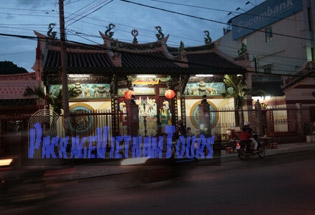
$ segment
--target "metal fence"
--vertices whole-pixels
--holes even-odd
[[[303,138],[310,133],[312,123],[310,115],[314,114],[309,107],[298,108],[298,107],[289,108],[282,106],[278,106],[260,110],[250,109],[244,109],[244,121],[249,121],[252,127],[262,135],[273,137],[299,136]],[[6,115],[0,115],[1,124],[0,151],[0,156],[5,155],[17,154],[21,149],[21,144],[28,140],[30,125],[33,120],[34,115],[28,115],[15,113],[14,117]],[[104,128],[108,128],[107,142],[113,136],[114,132],[112,126],[113,119],[120,121],[122,116],[116,116],[114,113],[102,110],[96,110],[93,112],[80,112],[72,113],[71,118],[71,132],[72,136],[96,136],[101,128],[104,133]],[[237,122],[238,114],[234,109],[219,109],[210,111],[216,116],[216,121],[212,123],[211,134],[216,136],[218,140],[226,140],[231,137],[231,132],[240,131],[240,126]],[[64,137],[64,118],[62,115],[55,119],[48,117],[42,119],[41,124],[45,129],[50,130],[55,129],[55,133],[60,137]],[[119,121],[117,125],[118,133],[122,134],[126,134],[127,130]],[[186,120],[186,126],[189,126],[189,115]],[[51,124],[53,120],[57,120],[55,126]],[[86,144],[90,144],[88,138]],[[196,133],[198,136],[198,128]]]

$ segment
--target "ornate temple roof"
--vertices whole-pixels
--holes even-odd
[[[181,48],[168,47],[166,44],[169,36],[161,38],[151,43],[137,44],[136,35],[132,43],[122,42],[114,39],[108,34],[104,34],[100,32],[100,36],[104,39],[104,45],[91,45],[67,42],[67,70],[68,74],[93,74],[98,75],[111,74],[121,72],[132,74],[146,73],[165,74],[192,74],[201,73],[228,74],[247,73],[246,68],[237,63],[220,53],[215,47],[213,43],[197,47],[185,48]],[[43,70],[44,73],[55,74],[59,73],[60,67],[60,45],[59,41],[48,37],[37,32],[34,33],[39,37],[38,47],[39,51],[36,58],[42,60]]]

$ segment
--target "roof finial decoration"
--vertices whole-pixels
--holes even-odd
[[[205,37],[204,40],[206,45],[211,44],[212,40],[210,36],[210,34],[208,30],[205,30],[204,33],[205,33]]]
[[[105,35],[109,37],[109,38],[113,38],[112,37],[114,34],[115,33],[110,31],[115,27],[115,25],[111,23],[107,26],[109,27],[105,27],[108,29],[105,31]]]
[[[134,29],[131,31],[132,36],[134,37],[133,42],[134,44],[138,44],[137,38],[136,38],[138,35],[138,30]]]
[[[158,34],[156,34],[156,36],[158,40],[162,40],[164,38],[164,34],[162,32],[162,28],[159,26],[155,26],[155,28],[158,32]]]
[[[47,36],[53,39],[56,39],[56,36],[57,32],[56,31],[52,31],[54,27],[56,24],[54,23],[50,23],[48,29],[49,29],[47,33]]]

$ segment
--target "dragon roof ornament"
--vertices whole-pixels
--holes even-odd
[[[157,39],[160,40],[164,39],[164,34],[162,32],[162,28],[159,26],[155,26],[155,28],[158,32],[156,35]]]
[[[55,31],[53,31],[53,29],[56,24],[54,23],[50,23],[48,29],[49,29],[47,33],[47,36],[53,39],[56,39],[56,36],[57,32]]]
[[[112,38],[114,34],[115,33],[110,31],[115,27],[115,25],[111,23],[107,26],[109,27],[105,27],[108,29],[105,31],[105,35],[109,37],[110,38]]]
[[[206,45],[207,45],[211,44],[212,40],[210,36],[210,32],[208,30],[204,30],[205,36],[204,40]]]

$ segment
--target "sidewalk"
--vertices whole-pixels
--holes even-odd
[[[52,170],[47,171],[46,176],[48,181],[55,181],[76,180],[92,178],[106,176],[121,174],[132,172],[135,167],[125,166],[120,166],[118,161],[110,161],[104,165],[92,165],[94,164],[86,165],[77,165],[72,168],[68,167],[60,169]],[[315,150],[315,143],[300,142],[300,143],[279,144],[277,149],[266,149],[266,156],[269,156],[277,154],[281,154],[292,153],[302,151]],[[237,160],[238,158],[237,152],[231,153],[227,153],[222,149],[221,154],[222,164],[223,166],[225,161]]]

